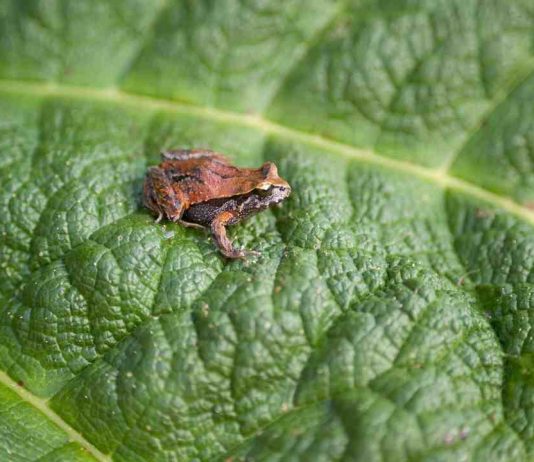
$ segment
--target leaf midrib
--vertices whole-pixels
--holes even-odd
[[[17,394],[22,400],[47,417],[48,420],[60,428],[67,436],[71,442],[76,442],[93,456],[97,461],[104,462],[111,462],[112,458],[104,454],[92,444],[57,414],[52,410],[45,399],[39,398],[21,386],[17,385],[6,373],[0,370],[0,384],[2,384]]]
[[[416,176],[444,189],[454,190],[486,202],[504,210],[534,226],[534,212],[508,197],[502,196],[463,179],[451,175],[441,167],[433,169],[405,161],[381,156],[369,149],[363,149],[276,123],[258,115],[243,114],[215,108],[205,107],[125,92],[116,88],[98,89],[86,87],[60,85],[53,83],[39,83],[24,81],[0,80],[0,93],[29,94],[42,97],[51,96],[116,103],[153,110],[173,112],[255,129],[262,132],[317,147],[342,156]]]

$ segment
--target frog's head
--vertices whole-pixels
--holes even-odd
[[[278,174],[277,166],[271,162],[266,162],[261,168],[264,179],[255,188],[259,195],[265,198],[265,201],[270,205],[276,204],[281,202],[291,194],[291,186],[282,178]]]

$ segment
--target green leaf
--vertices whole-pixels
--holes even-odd
[[[534,459],[534,9],[530,0],[220,0],[0,1],[0,427],[0,460],[189,461],[289,461],[525,461]],[[146,167],[157,163],[161,148],[203,146],[227,153],[238,165],[255,166],[272,159],[294,190],[283,206],[257,216],[231,231],[237,245],[263,252],[257,260],[225,261],[206,234],[169,223],[157,224],[139,202]]]

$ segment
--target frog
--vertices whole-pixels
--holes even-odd
[[[273,162],[267,161],[258,168],[247,168],[235,166],[224,154],[207,149],[173,149],[161,152],[161,161],[159,165],[148,168],[143,188],[143,205],[156,216],[156,224],[163,219],[188,227],[209,230],[220,252],[228,259],[243,259],[248,256],[259,255],[257,251],[235,248],[227,234],[227,228],[282,202],[291,194],[291,188],[288,182],[279,176],[277,167]]]

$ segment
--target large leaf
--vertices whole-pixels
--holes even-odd
[[[146,460],[459,461],[533,460],[534,456],[534,11],[532,0],[167,0],[0,0],[0,460]],[[261,258],[244,262],[223,260],[206,234],[168,224],[160,225],[139,205],[140,187],[146,167],[157,162],[161,148],[202,146],[228,153],[239,165],[258,165],[265,159],[274,160],[295,191],[282,208],[258,216],[232,231],[238,245],[262,250]]]

